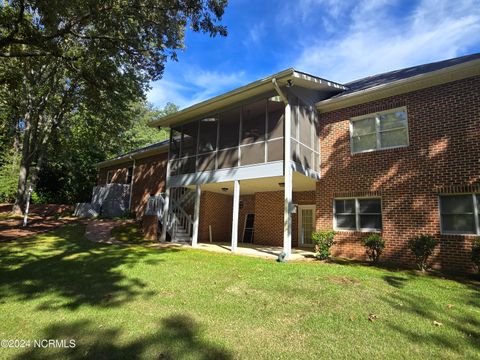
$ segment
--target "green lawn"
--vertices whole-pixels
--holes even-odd
[[[126,358],[200,359],[355,358],[391,359],[396,358],[480,358],[480,283],[471,281],[449,280],[357,265],[310,263],[278,263],[260,259],[183,249],[162,250],[137,246],[117,246],[90,243],[83,239],[82,225],[70,225],[53,232],[13,243],[0,243],[0,339],[75,339],[75,349],[0,349],[0,358],[41,359],[46,357],[79,359]],[[375,320],[368,321],[369,314],[377,315]]]

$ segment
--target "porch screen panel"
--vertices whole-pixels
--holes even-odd
[[[284,156],[284,143],[283,138],[279,138],[281,139],[272,140],[268,141],[267,160],[268,162],[283,160]]]
[[[197,146],[198,128],[198,121],[197,121],[186,124],[183,125],[182,134],[182,141],[181,156],[183,157],[196,155]]]
[[[268,113],[268,140],[283,137],[284,128],[284,116],[285,106],[283,102],[278,95],[268,99],[267,107]]]
[[[319,136],[318,115],[313,106],[307,105],[298,99],[298,105],[293,117],[293,119],[297,119],[298,123],[296,127],[297,131],[295,133],[292,126],[292,160],[301,166],[303,169],[308,170],[320,171],[320,143]],[[299,147],[296,149],[293,147]]]
[[[170,146],[170,158],[173,159],[178,158],[180,155],[181,132],[181,125],[180,127],[176,127],[172,129],[171,133]]]
[[[217,118],[211,117],[213,118],[208,118],[200,120],[199,125],[200,126],[199,133],[199,145],[198,150],[199,154],[204,153],[215,151],[217,148],[217,134],[218,122]]]
[[[266,123],[266,100],[262,100],[249,104],[248,104],[243,107],[242,125],[242,137],[241,144],[251,144],[256,142],[265,141]]]
[[[226,168],[230,168],[238,166],[239,154],[238,148],[230,148],[232,149],[220,150],[217,153],[217,165],[219,169]]]
[[[239,143],[239,133],[241,108],[237,108],[232,110],[221,113],[219,117],[220,124],[219,125],[219,149],[224,149],[228,148],[237,147]]]
[[[313,151],[307,147],[302,144],[300,144],[300,162],[304,168],[309,168],[313,169],[314,167],[313,158]]]
[[[260,142],[262,143],[258,143],[241,147],[241,155],[240,166],[249,165],[263,163],[265,162],[265,142]]]
[[[292,139],[291,142],[291,158],[294,162],[301,163],[300,159],[299,146],[298,142]]]
[[[198,160],[197,171],[201,172],[202,171],[208,171],[215,170],[215,153],[211,153],[207,154],[203,154],[198,156]]]
[[[308,107],[300,107],[299,118],[300,122],[299,125],[299,141],[304,144],[313,149],[312,138],[312,130],[311,115]]]

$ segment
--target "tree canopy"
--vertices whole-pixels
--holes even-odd
[[[0,5],[0,145],[13,152],[12,159],[19,158],[16,202],[17,211],[23,210],[28,187],[35,186],[40,176],[45,174],[44,165],[68,160],[69,154],[62,158],[61,154],[65,152],[72,154],[82,148],[82,139],[89,139],[89,147],[98,149],[105,157],[105,144],[114,143],[119,148],[133,148],[145,141],[153,140],[155,136],[144,129],[145,124],[137,118],[150,117],[153,109],[147,109],[144,100],[150,81],[161,78],[167,59],[176,59],[176,52],[182,48],[186,26],[213,36],[226,34],[226,28],[220,23],[226,4],[226,0],[102,0],[3,0]],[[124,138],[122,132],[137,135]],[[10,164],[9,156],[2,162]],[[82,159],[83,151],[75,156]]]

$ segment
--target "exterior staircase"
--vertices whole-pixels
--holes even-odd
[[[163,218],[163,212],[165,200],[163,194],[155,197],[151,197],[147,206],[146,214],[157,215],[161,226],[166,226],[171,242],[182,243],[187,243],[191,241],[193,226],[193,215],[195,199],[195,192],[187,188],[179,187],[179,188],[170,188],[170,201],[168,214],[166,219]]]

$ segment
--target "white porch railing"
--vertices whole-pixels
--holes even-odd
[[[165,201],[163,194],[155,196],[151,196],[148,201],[145,213],[147,215],[154,215],[158,216],[159,221],[166,229],[172,240],[172,242],[190,242],[193,228],[193,220],[191,215],[186,211],[193,206],[195,199],[195,194],[191,190],[184,188],[172,188],[170,194],[170,205],[166,220],[163,216]]]

